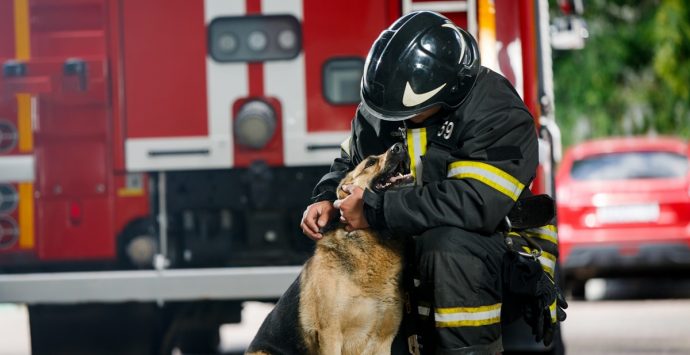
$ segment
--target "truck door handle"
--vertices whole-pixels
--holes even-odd
[[[26,63],[13,60],[8,60],[3,63],[3,77],[7,78],[14,77],[21,77],[26,75],[27,73]]]
[[[65,76],[77,76],[79,83],[79,89],[82,91],[86,91],[87,87],[87,63],[83,59],[75,58],[70,58],[65,61],[63,68],[63,72]]]
[[[32,94],[46,93],[52,91],[52,83],[49,76],[39,75],[35,75],[35,73],[29,73],[29,63],[15,60],[8,60],[2,63],[2,76],[0,79],[0,97],[10,94],[10,95],[23,93]]]

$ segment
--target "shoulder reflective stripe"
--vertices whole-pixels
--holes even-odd
[[[469,178],[481,181],[486,184],[509,197],[514,201],[516,201],[524,188],[524,184],[506,172],[491,165],[485,163],[473,161],[457,161],[450,164],[447,177],[452,178]]]
[[[452,327],[475,326],[480,326],[500,323],[501,303],[498,303],[493,305],[476,307],[437,308],[435,314],[436,327]]]
[[[410,170],[415,179],[417,185],[421,185],[422,167],[421,160],[421,156],[425,155],[427,144],[427,135],[426,128],[419,128],[415,129],[407,129],[407,142],[408,152],[410,159]]]
[[[545,240],[557,245],[558,244],[557,237],[558,239],[557,232],[557,228],[553,225],[548,225],[537,228],[533,228],[526,230],[535,237]]]
[[[342,142],[340,146],[343,151],[345,151],[348,156],[351,156],[351,136],[350,136],[347,138]]]

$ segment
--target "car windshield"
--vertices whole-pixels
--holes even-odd
[[[572,166],[571,173],[572,178],[576,180],[616,180],[639,179],[657,179],[685,177],[688,171],[688,159],[684,155],[671,152],[625,152],[621,153],[613,153],[598,155],[575,161]]]

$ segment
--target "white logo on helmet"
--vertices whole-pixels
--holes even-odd
[[[423,103],[427,101],[431,98],[447,85],[445,83],[432,90],[422,93],[415,93],[408,80],[403,94],[402,103],[404,106],[409,107],[415,106]]]

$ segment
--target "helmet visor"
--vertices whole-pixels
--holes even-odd
[[[361,100],[361,103],[359,107],[359,112],[370,122],[378,120],[391,121],[402,121],[414,117],[420,113],[416,113],[404,112],[398,115],[390,114],[385,114],[378,111],[372,107],[367,104],[365,100]]]

